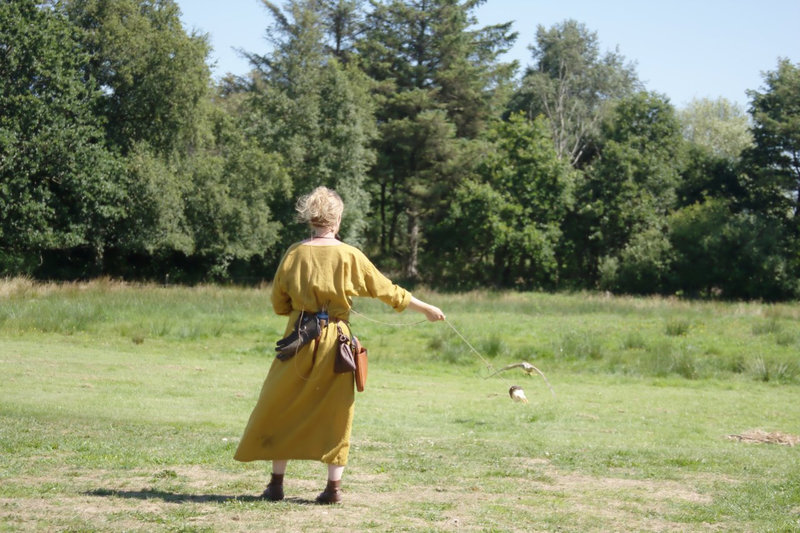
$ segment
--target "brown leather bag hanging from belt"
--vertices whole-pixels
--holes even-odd
[[[358,392],[363,392],[365,388],[367,377],[368,364],[367,353],[367,349],[359,342],[358,338],[354,336],[353,339],[355,351],[355,381]]]

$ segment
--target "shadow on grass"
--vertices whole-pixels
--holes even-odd
[[[236,496],[232,495],[206,494],[192,494],[171,492],[152,489],[135,491],[106,489],[96,489],[82,493],[89,496],[114,497],[129,499],[138,499],[142,500],[159,499],[169,503],[216,503],[239,502],[250,502],[267,501],[259,496],[247,495]],[[305,505],[316,505],[316,501],[299,498],[285,498],[283,502]]]

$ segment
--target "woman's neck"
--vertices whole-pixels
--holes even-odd
[[[315,233],[312,237],[312,239],[336,239],[336,235],[334,230],[330,229],[331,230],[326,230],[318,232]]]

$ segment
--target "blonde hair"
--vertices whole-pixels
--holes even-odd
[[[333,190],[323,186],[319,186],[310,193],[299,198],[296,205],[296,209],[299,221],[309,223],[311,226],[321,228],[330,228],[335,226],[339,221],[344,209],[344,204],[340,196]]]

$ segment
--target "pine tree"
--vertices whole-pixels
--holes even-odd
[[[345,201],[346,208],[342,225],[342,237],[354,244],[362,244],[366,222],[364,213],[368,210],[368,198],[363,187],[367,172],[374,162],[374,153],[370,146],[374,133],[373,106],[366,77],[352,64],[343,64],[338,58],[346,59],[349,54],[345,36],[351,35],[348,23],[337,29],[338,45],[333,49],[326,45],[326,32],[338,23],[330,17],[342,15],[332,7],[342,6],[347,16],[358,17],[351,10],[357,5],[351,2],[330,3],[319,0],[292,0],[282,9],[271,2],[263,1],[274,21],[269,33],[273,48],[267,55],[247,54],[255,69],[248,87],[250,108],[254,117],[249,127],[263,148],[280,154],[292,180],[294,195],[306,193],[319,184],[337,189]],[[288,220],[292,217],[292,203],[286,202],[277,211]],[[285,234],[285,241],[295,240],[306,229],[296,227]]]
[[[379,138],[377,145],[380,155],[371,182],[379,225],[377,238],[384,258],[393,255],[400,260],[408,277],[417,279],[419,256],[426,237],[425,224],[432,223],[445,212],[446,194],[473,171],[477,154],[476,138],[485,129],[488,119],[497,113],[515,65],[498,62],[498,56],[510,47],[517,35],[509,32],[510,23],[474,30],[475,18],[471,13],[482,2],[478,0],[391,0],[385,3],[372,0],[372,9],[366,17],[364,37],[357,45],[364,71],[377,83]]]

